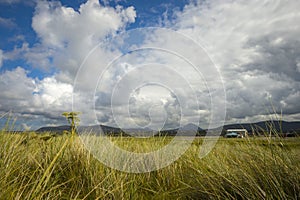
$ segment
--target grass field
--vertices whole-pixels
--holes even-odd
[[[78,137],[72,138],[68,136],[59,136],[51,138],[46,135],[36,135],[35,133],[19,134],[0,132],[0,199],[7,199],[295,199],[300,198],[300,138],[278,138],[272,139],[266,138],[220,139],[210,154],[203,159],[199,159],[198,154],[202,142],[202,138],[197,138],[185,154],[175,162],[167,167],[152,172],[139,174],[121,172],[105,166],[86,151]],[[172,138],[154,138],[144,139],[115,137],[110,139],[117,145],[128,150],[138,152],[147,152],[155,150],[168,143]]]

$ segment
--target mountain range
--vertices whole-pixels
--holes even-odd
[[[132,136],[155,136],[159,135],[168,136],[175,136],[180,130],[180,134],[187,136],[191,135],[195,135],[195,131],[197,131],[197,136],[205,136],[208,130],[203,129],[196,125],[191,123],[186,125],[179,128],[173,129],[168,129],[157,131],[147,128],[139,128],[123,129],[115,127],[108,126],[102,125],[86,126],[82,126],[78,127],[78,133],[91,133],[99,135],[100,134],[111,135],[115,136],[118,135],[129,136],[128,132]],[[214,131],[216,132],[222,128],[222,132],[221,136],[225,134],[227,129],[245,129],[251,134],[260,134],[264,132],[281,133],[286,133],[293,132],[300,133],[300,121],[286,122],[288,121],[263,121],[259,122],[251,123],[229,124],[218,128],[212,129],[212,133]],[[35,131],[37,132],[53,132],[61,134],[65,131],[70,131],[70,126],[66,125],[61,126],[43,127]]]

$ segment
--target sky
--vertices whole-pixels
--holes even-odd
[[[288,121],[300,121],[300,1],[296,0],[177,0],[137,0],[133,1],[125,0],[63,0],[59,1],[27,0],[0,0],[0,125],[3,126],[9,118],[16,128],[22,130],[34,130],[43,126],[64,125],[66,121],[61,114],[66,111],[80,111],[81,125],[101,124],[126,128],[150,128],[154,129],[173,128],[190,123],[198,124],[204,128],[233,123],[244,123],[275,119],[282,119]]]

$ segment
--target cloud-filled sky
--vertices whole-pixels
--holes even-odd
[[[189,123],[198,123],[205,128],[210,124],[217,125],[216,120],[226,123],[254,122],[274,118],[274,113],[281,114],[283,119],[289,121],[300,120],[300,0],[208,0],[185,0],[181,1],[169,0],[160,1],[86,0],[36,1],[0,0],[0,108],[1,124],[5,123],[9,114],[16,118],[16,126],[20,129],[33,129],[48,125],[61,125],[67,122],[60,114],[65,111],[80,111],[82,125],[95,124],[103,124],[124,127],[173,128]]]

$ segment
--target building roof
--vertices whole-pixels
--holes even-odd
[[[245,129],[227,129],[227,132],[242,131],[247,132],[247,130]]]

